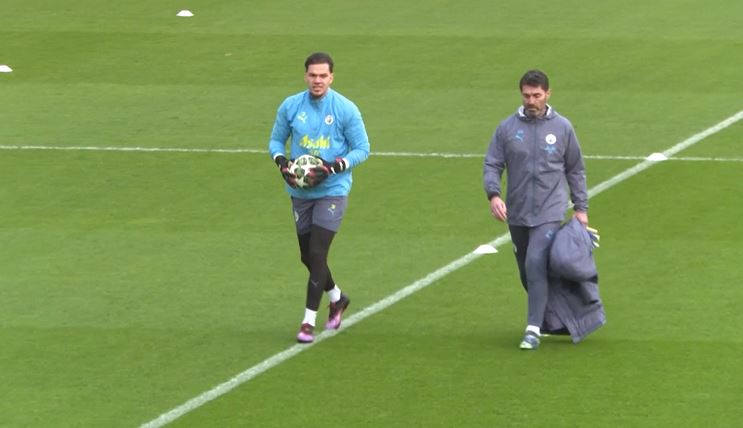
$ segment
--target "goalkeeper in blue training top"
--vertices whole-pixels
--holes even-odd
[[[327,292],[330,302],[328,319],[325,329],[336,329],[340,327],[342,314],[351,302],[334,281],[327,263],[327,259],[331,243],[340,226],[347,204],[347,198],[352,185],[351,169],[368,159],[370,146],[364,124],[359,110],[355,104],[329,87],[333,81],[333,61],[327,53],[318,52],[310,55],[305,62],[305,80],[308,89],[286,98],[279,106],[269,142],[269,154],[279,169],[291,199],[302,262],[309,271],[304,318],[297,336],[297,342],[308,343],[313,341],[316,318],[323,292]],[[290,172],[291,160],[308,153],[323,160],[323,165],[315,168],[308,174],[309,188],[296,187],[296,177]],[[286,144],[290,144],[290,154],[286,153]]]

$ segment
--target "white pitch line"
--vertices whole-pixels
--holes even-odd
[[[724,162],[743,162],[743,158],[737,158],[715,157],[672,157],[667,160],[690,161],[703,161]]]
[[[724,129],[743,119],[743,111],[739,111],[738,113],[703,131],[694,135],[666,150],[662,154],[670,159],[675,154]],[[661,161],[656,161],[644,160],[636,165],[589,190],[589,197],[594,196],[638,173]]]
[[[686,157],[679,156],[675,157],[669,157],[664,160],[673,161],[693,161],[716,162],[743,162],[743,158],[729,157]],[[584,155],[584,159],[599,160],[648,160],[646,156],[624,156],[602,155]]]
[[[159,152],[196,153],[242,153],[267,155],[267,149],[236,148],[174,148],[140,147],[94,146],[55,146],[33,145],[0,145],[0,150],[38,150],[61,151],[87,151],[120,152],[144,152],[155,153]],[[453,158],[484,158],[484,154],[464,153],[452,153],[434,152],[430,153],[416,152],[372,152],[370,156],[401,157]],[[743,162],[743,158],[711,157],[670,157],[666,160],[679,161],[705,161],[728,162]],[[598,155],[583,155],[584,159],[597,160],[646,160],[647,156]]]
[[[226,148],[222,149],[218,148],[211,149],[201,148],[156,148],[144,147],[88,146],[55,146],[33,145],[0,145],[0,150],[40,150],[63,151],[100,151],[123,152],[172,152],[195,153],[258,153],[267,154],[268,150],[248,149],[232,149]]]
[[[159,428],[202,406],[206,403],[229,392],[233,389],[319,343],[333,336],[339,332],[326,330],[317,335],[313,344],[294,345],[266,359],[260,363],[246,370],[227,381],[191,399],[141,426],[140,428]],[[449,274],[471,263],[483,255],[469,253],[454,261],[356,313],[344,320],[344,328],[348,328],[385,309],[412,294],[428,286]],[[674,154],[731,125],[743,118],[743,110],[729,118],[681,142],[662,153],[667,156]],[[657,163],[657,161],[650,161],[646,160],[588,190],[588,196],[592,197],[622,182]],[[510,236],[507,232],[488,243],[496,248],[510,241]]]

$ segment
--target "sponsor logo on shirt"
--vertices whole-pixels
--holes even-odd
[[[523,142],[524,138],[524,131],[522,130],[518,130],[515,136],[515,139],[519,141]]]
[[[300,146],[307,149],[325,149],[330,147],[330,138],[323,136],[321,136],[316,139],[311,139],[308,135],[304,135],[299,142]]]
[[[302,111],[297,117],[297,119],[298,119],[304,123],[306,122],[307,116],[306,112]]]

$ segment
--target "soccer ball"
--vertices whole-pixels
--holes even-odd
[[[311,187],[307,180],[307,176],[312,169],[323,165],[322,160],[314,156],[307,154],[305,154],[294,160],[289,169],[289,171],[296,176],[296,183],[298,188],[307,188]]]

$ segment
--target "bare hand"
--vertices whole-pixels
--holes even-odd
[[[507,209],[505,204],[502,199],[498,196],[494,196],[490,201],[491,214],[500,221],[505,222],[507,219]]]
[[[589,223],[587,213],[582,211],[575,211],[574,216],[583,226],[587,227]]]

